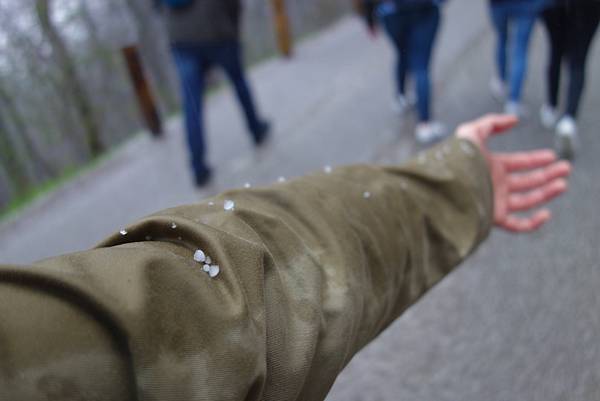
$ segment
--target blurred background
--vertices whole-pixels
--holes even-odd
[[[347,0],[243,0],[241,34],[246,74],[260,115],[270,122],[269,140],[256,147],[249,136],[233,90],[222,71],[212,68],[206,75],[204,122],[208,162],[214,171],[209,185],[195,186],[189,163],[180,86],[169,44],[164,11],[150,0],[0,0],[0,263],[24,264],[54,255],[86,249],[140,217],[165,208],[193,202],[230,188],[264,185],[331,166],[353,163],[400,163],[434,143],[417,139],[420,116],[415,108],[413,80],[409,77],[405,103],[400,108],[396,82],[396,51],[381,22],[370,31],[362,15],[364,2]],[[537,234],[519,238],[495,231],[477,253],[356,357],[336,382],[328,400],[374,401],[401,400],[586,400],[600,400],[600,252],[599,241],[600,157],[600,43],[592,39],[589,49],[586,78],[577,120],[578,146],[569,194],[553,203],[554,221]],[[439,28],[431,54],[431,112],[450,134],[457,125],[486,113],[505,111],[508,105],[509,87],[499,88],[497,84],[496,50],[498,35],[488,0],[448,0],[441,6]],[[541,16],[535,19],[526,53],[528,62],[516,113],[522,121],[513,133],[494,141],[493,148],[500,150],[555,148],[559,119],[548,125],[540,112],[547,103],[547,70],[552,49]],[[571,78],[565,67],[560,87],[565,94]],[[561,95],[557,109],[565,109],[565,95]]]
[[[104,155],[146,127],[139,111],[136,96],[122,51],[125,47],[136,46],[156,105],[164,119],[178,112],[180,103],[176,76],[169,52],[167,33],[152,0],[111,0],[105,1],[61,0],[20,1],[2,0],[0,4],[0,140],[2,155],[0,173],[0,211],[16,210],[38,192],[63,181],[100,156]],[[244,37],[246,60],[250,65],[276,54],[276,47],[271,4],[263,0],[244,1]],[[323,1],[309,0],[288,3],[287,12],[294,37],[302,38],[327,26],[349,10],[349,2],[344,0]]]

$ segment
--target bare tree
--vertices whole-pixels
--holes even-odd
[[[0,163],[5,171],[9,172],[8,177],[9,185],[12,187],[7,191],[2,191],[18,195],[25,192],[26,188],[30,185],[31,180],[27,173],[27,159],[19,157],[20,153],[12,140],[9,130],[3,119],[3,115],[0,115]]]
[[[24,161],[28,160],[32,160],[31,166],[34,174],[33,180],[40,181],[48,178],[55,174],[54,170],[42,154],[32,137],[24,118],[22,114],[18,109],[12,97],[7,91],[0,79],[0,108],[4,111],[4,115],[11,120],[19,140],[24,149],[25,154]],[[5,130],[5,134],[8,134],[8,128],[7,124],[2,124]]]
[[[75,107],[85,130],[86,140],[90,154],[94,157],[98,156],[103,153],[106,149],[101,139],[100,129],[95,117],[92,104],[79,77],[75,63],[68,50],[66,45],[53,22],[50,13],[52,5],[52,0],[36,0],[36,12],[39,24],[42,31],[50,44],[57,63],[60,67],[64,81],[72,98]]]

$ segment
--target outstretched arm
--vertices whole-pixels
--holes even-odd
[[[537,180],[518,180],[506,174],[495,174],[497,159],[504,168],[552,165],[552,158],[526,154],[515,157],[491,155],[484,148],[488,135],[514,123],[491,116],[492,122],[474,122],[475,131],[458,130],[463,139],[456,138],[434,148],[402,167],[354,166],[334,169],[266,188],[232,191],[195,205],[166,210],[135,223],[103,242],[97,249],[47,260],[28,267],[0,266],[0,399],[59,399],[61,394],[87,395],[99,399],[322,400],[342,368],[364,346],[471,253],[487,235],[494,219],[504,226],[509,220],[498,215],[499,205],[520,205],[501,189],[546,188],[547,177],[566,176],[568,167]],[[508,228],[536,228],[548,215],[534,218],[528,227],[508,224]],[[531,197],[528,206],[550,197]]]

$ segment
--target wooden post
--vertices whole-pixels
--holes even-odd
[[[153,96],[150,87],[149,83],[144,73],[142,62],[137,47],[132,45],[123,48],[122,52],[126,61],[129,73],[136,95],[141,112],[148,128],[154,137],[161,137],[163,134],[162,122]]]
[[[353,0],[352,2],[353,8],[356,14],[362,15],[364,12],[363,2],[360,0]]]
[[[285,57],[291,57],[293,52],[293,43],[289,21],[286,10],[285,0],[272,0],[272,4],[274,16],[274,21],[278,47],[281,53]]]

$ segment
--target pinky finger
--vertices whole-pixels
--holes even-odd
[[[514,215],[508,215],[504,221],[498,224],[503,228],[509,231],[515,232],[519,233],[530,232],[537,230],[551,218],[551,213],[548,209],[544,209],[537,212],[529,217],[518,217]]]

